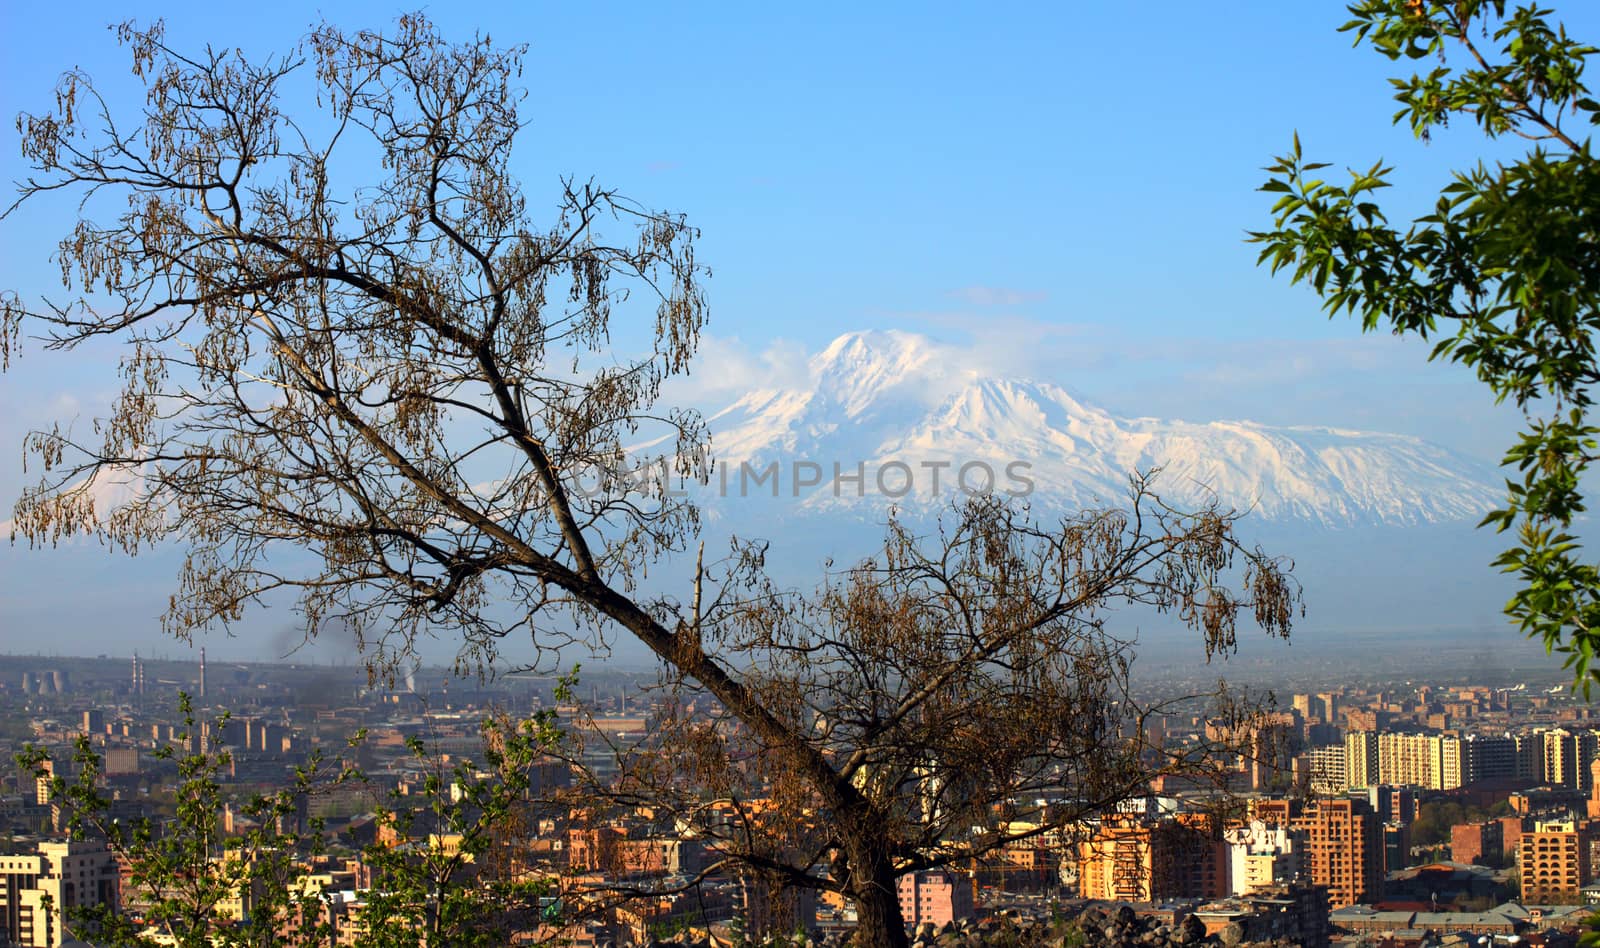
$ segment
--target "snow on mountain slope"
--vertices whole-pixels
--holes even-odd
[[[117,510],[146,497],[146,479],[150,473],[145,464],[122,468],[104,470],[91,479],[87,477],[74,482],[64,489],[63,493],[80,493],[87,498],[98,521],[105,522]],[[0,519],[0,537],[10,537],[18,527],[14,518]]]
[[[771,495],[771,481],[747,482],[777,463],[777,492],[806,512],[879,510],[891,500],[904,508],[943,506],[954,495],[964,466],[967,486],[1026,493],[1036,509],[1070,509],[1125,500],[1129,473],[1160,467],[1159,490],[1171,502],[1193,505],[1212,499],[1270,520],[1341,526],[1362,524],[1399,525],[1480,518],[1500,497],[1494,469],[1412,437],[1326,428],[1270,427],[1246,421],[1192,422],[1118,418],[1048,382],[987,376],[963,365],[963,351],[910,332],[847,333],[809,361],[807,388],[753,390],[710,418],[723,496]],[[835,464],[846,480],[834,482]]]

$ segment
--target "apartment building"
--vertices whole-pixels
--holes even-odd
[[[0,855],[0,943],[35,948],[58,948],[68,937],[65,913],[75,908],[107,904],[117,906],[120,900],[120,875],[116,859],[101,843],[71,842],[40,842],[34,853]]]
[[[1335,908],[1376,900],[1380,894],[1383,871],[1383,848],[1382,825],[1370,805],[1362,800],[1321,800],[1303,809],[1289,821],[1289,827],[1305,834],[1305,847],[1302,865],[1314,884],[1327,887],[1331,906]]]
[[[1091,837],[1078,845],[1077,857],[1079,893],[1082,898],[1143,902],[1177,898],[1218,898],[1227,894],[1228,852],[1222,833],[1212,833],[1209,818],[1198,814],[1180,814],[1175,818],[1155,820],[1125,817],[1105,821]]]
[[[1374,731],[1352,730],[1345,735],[1346,768],[1346,787],[1353,789],[1363,788],[1381,782],[1379,778],[1379,734]]]
[[[1596,758],[1600,739],[1593,731],[1574,732],[1563,728],[1556,728],[1542,733],[1543,755],[1543,781],[1547,786],[1562,787],[1587,792],[1591,787],[1591,765]]]
[[[1279,824],[1275,825],[1256,819],[1243,826],[1231,828],[1224,832],[1223,840],[1228,849],[1229,863],[1229,892],[1234,895],[1246,895],[1293,881],[1301,875],[1305,843],[1304,832]]]
[[[904,875],[897,880],[897,887],[901,911],[906,922],[914,927],[927,923],[937,926],[974,917],[974,906],[971,880],[948,870],[931,870]]]
[[[1591,873],[1590,849],[1595,836],[1595,829],[1587,821],[1540,821],[1533,830],[1522,834],[1518,847],[1523,903],[1576,904],[1582,901],[1581,889],[1589,881]]]
[[[1357,731],[1347,733],[1344,741],[1346,786],[1353,790],[1381,783],[1415,786],[1435,790],[1453,790],[1483,780],[1527,776],[1559,780],[1552,785],[1580,787],[1572,768],[1594,759],[1592,734],[1587,740],[1563,731],[1521,736],[1471,736],[1464,738],[1451,734]]]
[[[1342,795],[1350,785],[1347,773],[1347,752],[1343,745],[1313,748],[1297,758],[1295,763],[1299,769],[1295,776],[1295,785],[1305,787],[1312,795],[1323,796]]]
[[[1377,735],[1377,783],[1417,786],[1435,790],[1451,790],[1463,786],[1462,740],[1456,736],[1431,734],[1393,733],[1385,732]]]
[[[1481,781],[1514,778],[1518,771],[1518,752],[1516,739],[1508,736],[1495,736],[1473,735],[1466,738],[1462,743],[1463,763],[1463,784],[1468,785]]]

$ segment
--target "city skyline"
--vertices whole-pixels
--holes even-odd
[[[1241,5],[591,8],[502,4],[410,13],[359,0],[327,19],[305,0],[259,12],[179,0],[130,7],[94,0],[65,9],[7,9],[0,35],[0,168],[16,193],[0,215],[0,574],[0,933],[14,946],[545,944],[590,948],[944,948],[956,944],[1357,948],[1518,943],[1568,948],[1600,922],[1600,589],[1585,504],[1600,435],[1600,166],[1585,135],[1600,117],[1584,77],[1600,7],[1553,12],[1483,0],[1365,0],[1323,8]]]

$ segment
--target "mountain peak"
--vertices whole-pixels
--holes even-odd
[[[841,409],[845,417],[853,419],[888,402],[928,402],[942,395],[952,362],[950,348],[923,335],[899,330],[870,330],[847,333],[838,337],[820,353],[809,360],[810,380],[817,394],[828,403]]]
[[[1485,466],[1413,438],[1327,428],[1270,427],[1246,421],[1197,423],[1119,417],[1075,398],[1059,385],[989,373],[971,362],[970,351],[910,331],[847,332],[808,360],[807,386],[750,393],[711,419],[719,460],[735,464],[747,460],[804,462],[828,470],[875,470],[890,466],[958,471],[972,462],[998,472],[1019,464],[1038,489],[1030,502],[1046,508],[1076,509],[1123,501],[1129,474],[1163,468],[1161,487],[1168,499],[1183,506],[1216,502],[1273,519],[1308,521],[1334,527],[1362,523],[1401,524],[1478,518],[1498,500],[1497,477]],[[883,495],[846,496],[824,483],[799,503],[803,509],[866,507],[889,503]],[[901,507],[946,503],[950,498],[908,496],[895,500]]]
[[[848,332],[838,336],[811,360],[812,365],[822,367],[843,362],[870,361],[918,361],[926,355],[946,347],[923,334],[896,329],[882,330],[872,329]]]
[[[921,334],[898,330],[867,330],[847,333],[837,337],[824,349],[808,361],[813,377],[869,374],[880,377],[899,377],[923,368],[947,354],[949,347]]]

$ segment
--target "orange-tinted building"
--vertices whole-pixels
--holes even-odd
[[[580,872],[608,872],[626,874],[665,874],[681,869],[682,841],[643,834],[634,838],[627,827],[601,826],[597,827],[577,827],[567,830],[568,867]]]
[[[1305,853],[1302,863],[1314,884],[1328,888],[1330,907],[1337,908],[1376,901],[1380,897],[1383,874],[1383,852],[1382,827],[1376,814],[1364,800],[1321,800],[1303,809],[1289,825],[1306,833]]]
[[[1586,805],[1586,815],[1591,820],[1600,819],[1600,758],[1596,758],[1590,766],[1590,783],[1591,787],[1589,800]]]
[[[1582,902],[1581,888],[1589,881],[1591,873],[1591,845],[1595,833],[1590,823],[1577,821],[1552,821],[1539,823],[1534,830],[1523,833],[1518,847],[1522,897],[1525,903],[1574,904]]]
[[[1177,898],[1218,898],[1227,895],[1227,846],[1209,817],[1199,814],[1181,814],[1176,817],[1157,820],[1129,817],[1109,819],[1087,840],[1079,844],[1077,853],[1079,893],[1082,898],[1141,902]]]

